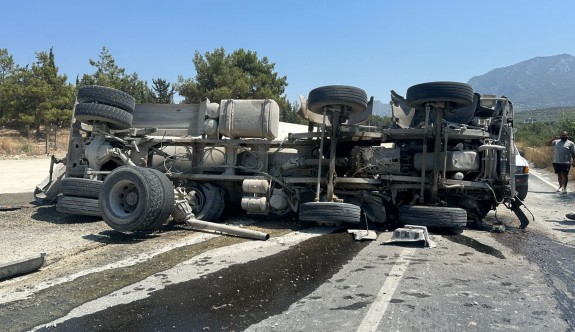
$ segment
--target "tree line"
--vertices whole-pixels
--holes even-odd
[[[152,79],[152,85],[140,79],[137,73],[127,73],[125,69],[118,65],[108,49],[104,46],[96,60],[89,59],[89,63],[94,69],[94,73],[76,76],[75,84],[70,83],[66,75],[59,73],[53,49],[36,53],[36,61],[30,65],[22,66],[15,63],[12,55],[5,49],[0,49],[0,125],[18,129],[29,135],[33,129],[38,134],[43,126],[56,126],[61,127],[70,125],[76,92],[80,87],[90,85],[99,85],[111,87],[128,93],[135,97],[137,103],[174,103],[174,96],[177,92],[183,99],[182,103],[198,103],[206,98],[218,102],[222,99],[275,99],[281,108],[280,121],[299,123],[303,121],[296,114],[299,105],[295,101],[292,105],[284,94],[288,78],[275,72],[275,65],[267,57],[259,58],[256,52],[239,49],[229,54],[222,48],[203,54],[196,51],[193,61],[196,71],[196,77],[186,78],[180,75],[177,82],[173,83],[161,78]]]

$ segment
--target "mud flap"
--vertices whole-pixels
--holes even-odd
[[[41,183],[37,185],[33,193],[36,203],[41,205],[53,203],[56,199],[60,192],[60,184],[61,180],[65,174],[66,169],[66,165],[60,160],[56,158],[52,154],[50,167],[49,176],[44,179]]]
[[[529,220],[521,208],[521,206],[524,206],[523,202],[519,199],[515,197],[511,201],[511,209],[515,214],[518,218],[520,222],[520,229],[525,229],[528,225],[529,224]]]

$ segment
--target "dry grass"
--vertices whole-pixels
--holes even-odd
[[[18,131],[14,130],[2,129],[0,132],[0,158],[4,158],[19,157],[17,158],[27,157],[44,156],[53,154],[60,155],[65,155],[68,147],[68,142],[69,134],[68,130],[63,129],[57,132],[56,136],[54,138],[54,133],[51,133],[47,144],[45,136],[36,138],[37,137],[29,138],[23,137]]]
[[[552,164],[553,160],[554,148],[550,146],[544,146],[546,147],[530,148],[524,148],[524,157],[532,163],[533,163],[534,167],[539,168],[548,168],[552,171]]]
[[[552,164],[553,162],[554,151],[554,147],[550,146],[541,147],[533,148],[529,147],[524,149],[524,157],[536,168],[541,168],[552,173],[554,172]],[[569,174],[569,180],[575,180],[575,168],[572,167]]]

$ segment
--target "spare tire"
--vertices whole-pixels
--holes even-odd
[[[367,95],[364,90],[356,87],[339,85],[333,85],[331,86],[327,86],[319,87],[310,91],[308,97],[308,109],[312,112],[318,114],[323,114],[324,107],[330,105],[342,105],[350,107],[350,114],[362,113],[367,107]]]
[[[135,108],[135,98],[129,94],[119,90],[107,87],[94,85],[81,87],[78,91],[77,98],[78,103],[98,103],[113,106],[129,112],[133,112]]]
[[[473,103],[473,98],[474,96],[472,87],[469,84],[456,82],[429,82],[411,86],[407,91],[406,98],[408,106],[417,110],[425,110],[425,104],[432,102],[449,102],[451,108],[457,108],[469,106]]]

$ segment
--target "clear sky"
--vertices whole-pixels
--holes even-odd
[[[363,88],[369,95],[387,103],[391,89],[404,96],[409,86],[430,81],[452,81],[467,82],[471,77],[481,75],[493,69],[507,66],[535,57],[562,54],[575,54],[575,0],[480,0],[403,0],[359,1],[269,0],[138,1],[80,0],[44,1],[38,0],[18,1],[2,0],[0,4],[0,48],[7,48],[17,64],[21,66],[35,62],[35,52],[46,51],[53,47],[57,66],[73,83],[76,76],[96,71],[88,64],[89,59],[97,59],[103,46],[107,47],[119,66],[151,83],[152,78],[162,78],[175,83],[179,74],[187,78],[196,76],[192,60],[196,50],[203,54],[222,47],[229,53],[240,48],[257,52],[259,59],[265,56],[274,63],[277,74],[288,77],[287,97],[292,102],[316,87],[335,84],[350,85]]]

